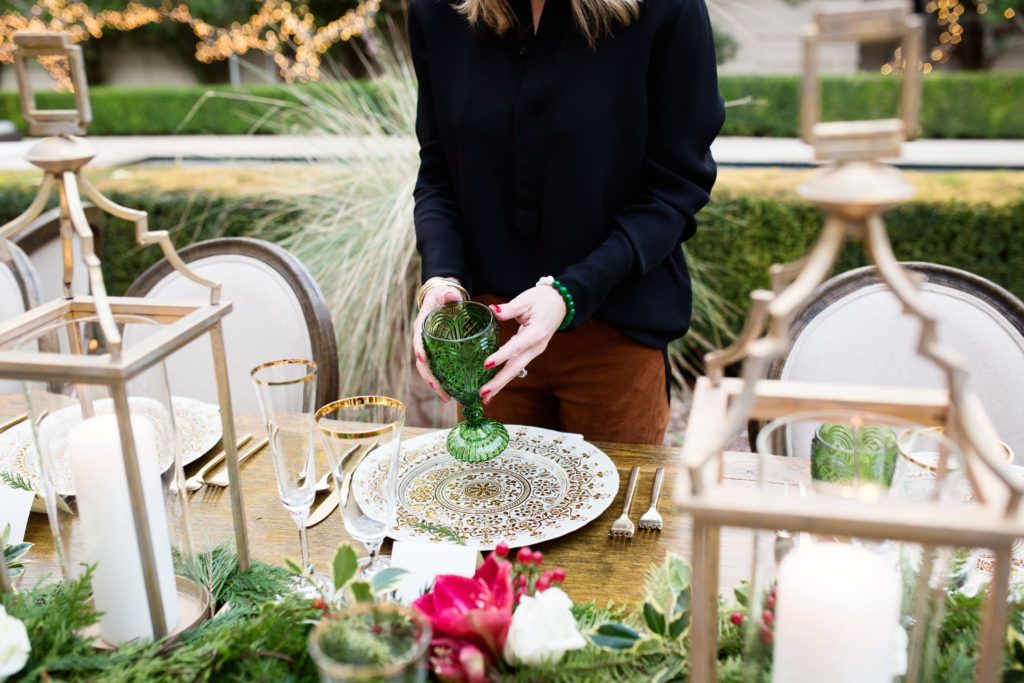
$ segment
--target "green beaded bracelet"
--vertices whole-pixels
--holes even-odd
[[[537,286],[546,285],[553,287],[562,297],[566,306],[566,314],[557,330],[565,330],[571,323],[575,314],[575,305],[572,296],[566,287],[552,276],[543,276],[536,282]]]

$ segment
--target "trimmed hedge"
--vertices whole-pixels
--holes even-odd
[[[745,313],[750,290],[769,286],[768,269],[772,263],[790,261],[805,253],[819,232],[824,218],[820,211],[802,200],[781,200],[773,197],[716,193],[710,205],[699,215],[701,227],[688,245],[691,254],[714,267],[712,288]],[[960,268],[988,278],[1024,299],[1024,239],[1024,198],[1004,205],[950,201],[934,203],[912,202],[899,206],[885,215],[896,255],[901,259],[933,262]],[[140,193],[109,192],[114,201],[150,212],[150,226],[169,230],[175,243],[180,246],[219,235],[245,235],[264,222],[279,220],[286,206],[273,205],[260,198],[227,198],[194,192]],[[139,248],[134,242],[134,232],[127,222],[108,216],[103,239],[103,264],[108,292],[121,295],[142,271],[161,257],[157,247]],[[0,224],[9,220],[26,208],[34,195],[34,187],[0,187]],[[866,264],[858,243],[845,248],[836,271],[843,271]]]
[[[771,264],[793,260],[805,254],[820,232],[824,217],[822,211],[803,201],[750,195],[724,196],[715,196],[699,217],[701,227],[687,245],[691,254],[717,267],[712,289],[745,312],[749,303],[749,292],[756,288],[770,288],[768,269]],[[1024,242],[1019,238],[1024,232],[1024,197],[1003,205],[946,201],[933,203],[909,202],[892,209],[885,217],[894,251],[899,260],[933,262],[969,271],[993,281],[1024,300]],[[846,244],[837,264],[836,273],[867,264],[860,243]]]
[[[253,128],[269,110],[269,104],[257,100],[264,98],[297,102],[302,91],[312,92],[332,86],[314,84],[298,86],[248,86],[240,88],[207,85],[172,88],[123,88],[96,86],[90,89],[94,119],[89,131],[91,135],[224,134],[268,133],[278,131],[265,125]],[[1024,72],[946,72],[929,74],[924,79],[921,125],[921,138],[1024,138]],[[729,107],[723,135],[798,137],[799,116],[799,76],[756,76],[722,75],[719,87],[726,101],[752,97],[753,104]],[[891,117],[897,112],[898,80],[878,74],[860,74],[847,77],[826,77],[823,81],[822,107],[824,120]],[[4,92],[0,94],[0,118],[11,119],[24,130],[16,93]],[[40,92],[37,98],[40,107],[71,107],[71,96]],[[347,81],[342,87],[374,89],[364,81]],[[190,112],[207,92],[216,94],[206,98],[190,117]]]

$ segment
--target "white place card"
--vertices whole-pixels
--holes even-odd
[[[472,577],[476,569],[479,554],[476,548],[467,546],[401,541],[395,541],[392,547],[391,566],[407,570],[409,574],[396,590],[398,600],[404,604],[409,604],[430,589],[436,576],[440,574],[451,574]]]
[[[10,533],[7,542],[11,546],[22,542],[35,495],[34,492],[20,489],[13,489],[5,485],[0,485],[0,532],[6,525],[10,524]]]

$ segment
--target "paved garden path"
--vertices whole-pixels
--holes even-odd
[[[414,143],[407,138],[375,138],[369,145],[343,137],[268,136],[100,136],[87,138],[98,154],[90,166],[120,166],[138,163],[211,162],[335,161],[356,155],[371,153],[415,153]],[[919,140],[905,144],[897,166],[916,169],[1024,169],[1024,140]],[[722,166],[808,167],[813,163],[812,150],[798,139],[781,138],[719,137],[713,145],[714,156]],[[25,139],[15,142],[0,142],[0,170],[28,170],[34,168],[23,158],[36,139]]]

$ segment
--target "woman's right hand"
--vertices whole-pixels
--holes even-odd
[[[450,397],[441,387],[439,382],[430,370],[422,340],[422,329],[425,318],[432,310],[442,305],[463,300],[461,292],[453,287],[441,283],[430,288],[425,294],[422,306],[414,322],[413,339],[413,345],[416,358],[416,368],[422,378],[440,398],[444,402],[450,401]]]

